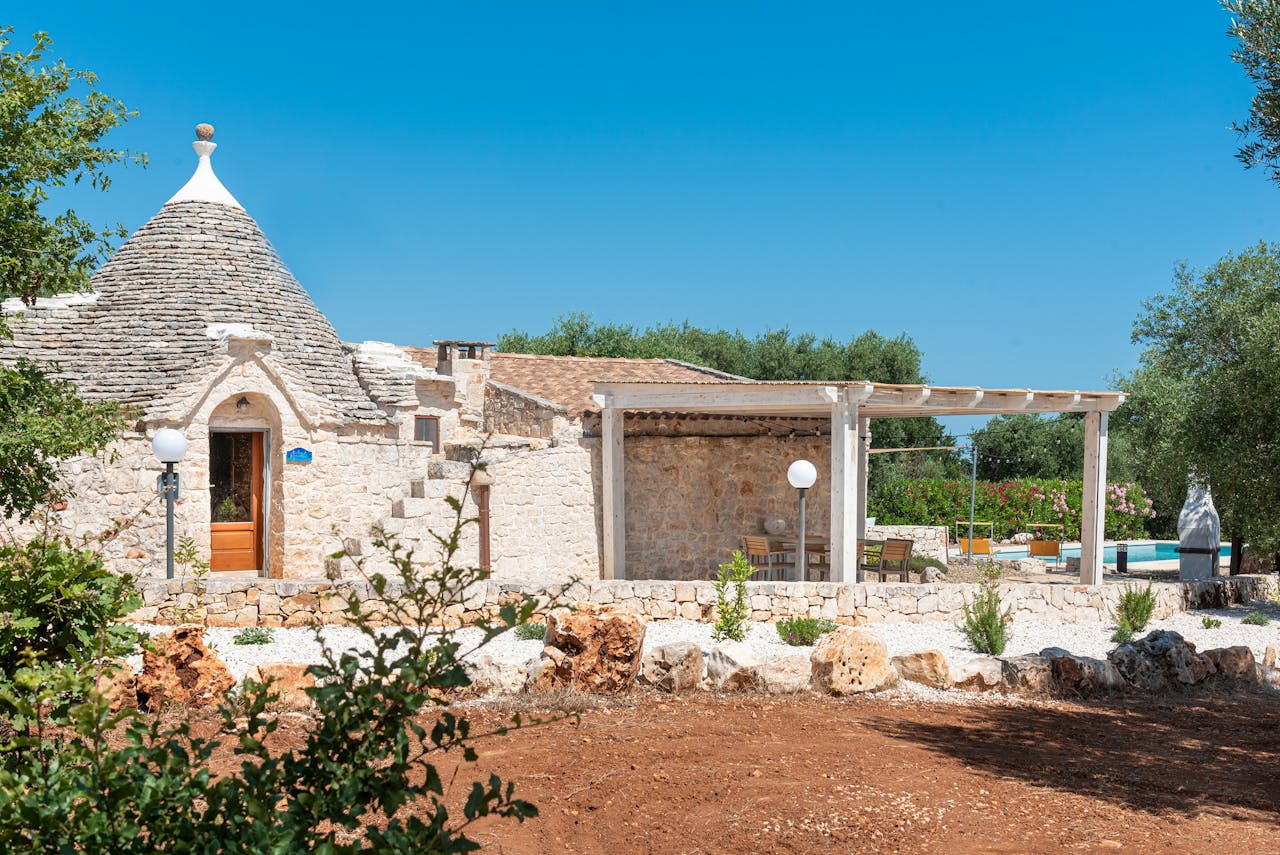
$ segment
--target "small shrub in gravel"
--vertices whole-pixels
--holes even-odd
[[[1111,615],[1119,628],[1128,628],[1134,634],[1142,632],[1150,621],[1156,604],[1156,595],[1152,588],[1152,584],[1149,580],[1146,589],[1140,589],[1127,585]]]
[[[268,627],[247,627],[236,634],[233,639],[234,644],[239,645],[264,645],[274,642],[274,633],[272,629]]]
[[[1264,626],[1269,624],[1270,620],[1266,614],[1260,611],[1254,610],[1249,613],[1242,619],[1242,623],[1247,625]]]
[[[1216,629],[1221,628],[1222,624],[1221,619],[1207,616],[1203,616],[1201,622],[1204,629]]]
[[[966,601],[963,606],[964,619],[960,628],[975,651],[987,655],[998,656],[1003,653],[1011,637],[1008,622],[1010,618],[1009,609],[1003,609],[998,584],[1000,576],[1000,566],[994,562],[985,562],[979,566],[979,592],[972,602]]]
[[[515,627],[514,631],[517,638],[524,640],[541,640],[545,637],[546,631],[546,625],[542,623],[532,622],[521,624]]]
[[[1111,642],[1118,644],[1125,644],[1133,641],[1135,637],[1134,631],[1129,626],[1121,625],[1115,630],[1110,638]]]
[[[797,617],[779,620],[776,625],[777,632],[782,641],[792,646],[812,646],[821,635],[834,631],[838,626],[835,622],[825,619]]]
[[[756,570],[741,551],[735,551],[732,555],[730,562],[719,565],[717,576],[713,581],[717,596],[717,609],[719,616],[712,630],[712,638],[718,642],[728,640],[741,641],[745,639],[748,611],[745,580]]]

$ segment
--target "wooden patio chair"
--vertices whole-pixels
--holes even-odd
[[[1052,558],[1056,569],[1061,563],[1061,541],[1057,540],[1040,540],[1034,539],[1028,542],[1029,557],[1034,558]]]
[[[895,575],[903,582],[910,582],[910,559],[914,544],[914,540],[890,538],[885,540],[881,550],[878,565],[861,565],[867,578],[874,574],[879,582],[886,581],[886,576]]]
[[[750,578],[751,581],[786,581],[787,571],[794,566],[794,560],[787,560],[792,557],[790,552],[783,551],[765,536],[743,535],[743,551],[748,561],[758,569]]]

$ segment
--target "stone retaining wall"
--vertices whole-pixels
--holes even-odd
[[[192,580],[148,580],[143,582],[144,605],[129,617],[133,621],[167,623],[194,621],[216,626],[304,626],[316,620],[322,623],[345,623],[345,603],[332,592],[356,589],[373,614],[381,614],[381,606],[365,582],[349,581],[244,579],[210,579],[199,596]],[[762,582],[748,584],[752,620],[769,621],[798,616],[827,618],[843,624],[914,622],[959,622],[964,602],[977,594],[977,584],[855,584]],[[715,594],[710,581],[671,582],[639,580],[577,582],[569,586],[529,585],[489,580],[473,586],[462,601],[448,609],[444,618],[452,625],[496,617],[499,607],[528,593],[543,604],[585,602],[614,605],[626,611],[656,619],[715,620]],[[1126,586],[1114,583],[1094,586],[1034,583],[1001,584],[1002,598],[1015,619],[1050,618],[1068,621],[1111,621],[1110,612]],[[1188,609],[1217,607],[1264,598],[1275,590],[1276,578],[1269,576],[1239,576],[1198,582],[1155,584],[1157,619]]]

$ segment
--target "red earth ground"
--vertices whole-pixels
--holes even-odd
[[[1280,700],[1267,694],[1093,703],[979,702],[965,705],[887,699],[639,694],[581,712],[580,721],[571,718],[480,741],[479,769],[463,766],[456,788],[490,771],[516,783],[516,794],[537,804],[542,815],[525,823],[486,820],[471,832],[487,851],[506,853],[750,853],[815,852],[1280,852]],[[477,731],[504,722],[511,711],[487,706],[466,710]]]

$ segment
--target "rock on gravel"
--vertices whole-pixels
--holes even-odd
[[[759,685],[763,691],[774,694],[792,694],[811,690],[811,675],[812,667],[809,656],[801,653],[768,660],[758,668]]]
[[[702,681],[705,669],[703,653],[697,644],[690,642],[678,642],[649,649],[643,656],[640,678],[641,682],[665,692],[679,692],[697,688]]]
[[[823,636],[815,646],[811,655],[812,670],[811,679],[814,690],[840,696],[875,691],[894,685],[898,680],[884,642],[875,634],[850,627],[843,627]]]
[[[543,665],[534,682],[534,688],[543,691],[561,687],[569,687],[589,692],[614,693],[626,691],[632,687],[640,671],[646,627],[644,621],[635,615],[608,606],[581,606],[573,610],[557,608],[548,616]]]
[[[923,652],[893,656],[892,661],[895,670],[900,679],[942,690],[950,688],[953,682],[947,660],[940,650],[929,650]]]
[[[716,688],[726,691],[744,690],[754,688],[758,685],[758,670],[761,661],[750,646],[743,642],[727,641],[712,649],[707,659],[707,677]]]

